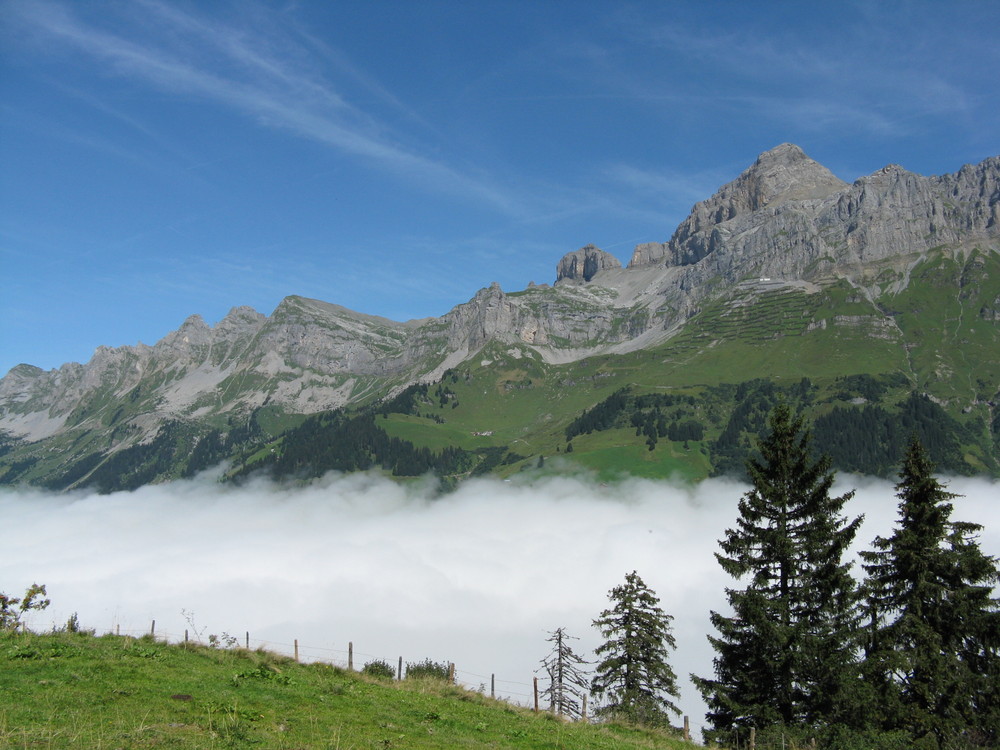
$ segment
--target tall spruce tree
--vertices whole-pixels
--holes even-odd
[[[656,725],[666,723],[669,718],[668,711],[679,715],[680,709],[669,699],[680,697],[675,674],[669,665],[667,648],[677,648],[670,624],[673,617],[664,613],[654,592],[647,587],[635,571],[626,575],[624,584],[614,587],[608,594],[614,606],[603,611],[593,624],[607,640],[594,651],[600,659],[591,686],[591,693],[608,701],[598,710],[602,715],[619,717],[642,724]]]
[[[913,438],[906,452],[896,487],[899,504],[899,521],[891,537],[874,539],[874,550],[863,553],[869,611],[872,615],[865,666],[870,681],[879,691],[882,724],[889,729],[904,729],[923,747],[1000,746],[1000,601],[993,597],[993,586],[1000,581],[996,560],[982,553],[974,538],[981,525],[950,520],[954,497],[933,475],[933,466],[919,440]]]
[[[542,660],[542,666],[548,677],[548,683],[542,693],[543,699],[548,699],[550,711],[560,716],[567,716],[573,719],[580,719],[583,715],[582,699],[589,686],[589,681],[582,669],[588,663],[574,651],[569,641],[577,639],[567,634],[561,627],[551,632],[547,641],[553,644],[551,653]]]
[[[736,528],[727,530],[716,557],[725,571],[736,579],[749,578],[745,588],[725,590],[733,615],[711,612],[711,620],[719,635],[708,638],[716,652],[714,680],[691,675],[709,706],[708,719],[717,738],[744,739],[750,727],[809,725],[813,727],[848,720],[854,702],[857,587],[843,558],[863,519],[842,517],[843,506],[854,492],[835,497],[830,492],[834,479],[827,456],[814,461],[810,449],[810,435],[801,417],[793,417],[787,404],[779,403],[769,416],[769,433],[759,444],[760,460],[750,459],[746,466],[754,487],[740,498]]]

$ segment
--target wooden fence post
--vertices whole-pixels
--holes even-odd
[[[348,652],[348,670],[352,672],[354,668],[353,665],[353,642],[349,642],[348,647],[349,645]]]
[[[449,663],[449,672],[448,679],[450,684],[455,684],[455,663]]]
[[[189,630],[185,629],[184,634],[184,642],[187,643],[188,641],[188,631]]]
[[[582,721],[586,722],[587,720],[588,696],[585,692],[582,697],[582,716],[581,714]]]
[[[491,698],[495,698],[495,673],[491,673]]]
[[[755,727],[751,727],[750,730],[749,746],[749,750],[755,750]]]
[[[401,655],[398,661],[398,668],[397,679],[401,681],[403,678],[403,660]]]
[[[155,636],[155,619],[152,621],[150,633],[151,636]]]
[[[683,718],[683,739],[686,741],[690,741],[690,728],[689,717],[685,715]]]
[[[246,649],[249,650],[250,648],[249,637],[249,633],[247,630],[245,636],[245,641]]]
[[[537,713],[539,712],[539,700],[538,683],[538,679],[536,675],[533,679],[534,706],[534,712]]]
[[[294,639],[294,658],[297,663],[299,660],[299,646],[298,639]]]

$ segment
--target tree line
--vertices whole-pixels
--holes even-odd
[[[896,490],[899,512],[892,534],[876,538],[862,556],[863,579],[856,580],[845,557],[860,528],[864,516],[846,517],[843,508],[854,492],[832,496],[834,477],[829,457],[813,458],[810,429],[781,401],[768,416],[767,433],[746,468],[753,487],[740,498],[736,524],[719,540],[718,563],[735,581],[726,591],[730,612],[711,612],[714,674],[691,677],[709,707],[707,739],[731,747],[747,746],[752,731],[762,745],[777,738],[833,750],[916,748],[931,750],[1000,747],[1000,601],[993,594],[1000,577],[996,559],[983,553],[976,540],[981,525],[951,519],[954,495],[940,482],[920,440],[914,436],[905,449]],[[670,621],[635,571],[608,594],[614,605],[593,622],[607,640],[596,652],[601,659],[588,688],[606,701],[600,712],[640,723],[663,724],[675,713],[678,690],[666,653],[675,646]],[[582,680],[555,682],[552,664],[577,658],[561,636],[547,664],[554,706],[585,687]]]
[[[418,447],[409,441],[390,436],[377,423],[371,412],[351,416],[340,410],[309,417],[300,425],[285,433],[279,449],[248,466],[245,473],[267,468],[275,478],[291,477],[308,478],[317,477],[331,470],[347,472],[379,468],[397,476],[418,476],[430,472],[442,477],[467,471],[475,460],[470,452],[449,445],[435,452],[425,447]]]
[[[819,389],[807,378],[785,386],[763,378],[707,387],[699,397],[688,394],[635,394],[628,388],[621,388],[570,421],[564,430],[568,448],[575,437],[616,428],[634,428],[636,437],[643,437],[649,450],[655,450],[660,438],[676,442],[702,441],[710,452],[714,475],[729,475],[748,480],[745,465],[754,449],[754,438],[766,429],[768,416],[780,400],[818,413],[813,426],[813,444],[831,457],[832,465],[840,470],[887,477],[892,474],[911,435],[916,434],[941,470],[968,475],[972,470],[964,455],[963,444],[976,442],[979,425],[963,425],[923,393],[912,391],[894,403],[882,400],[907,383],[902,376],[890,374],[881,376],[859,375],[839,377],[818,401]]]

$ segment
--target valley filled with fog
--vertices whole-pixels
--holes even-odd
[[[497,694],[528,704],[532,679],[549,650],[548,633],[561,626],[578,639],[573,648],[590,661],[601,638],[590,623],[608,605],[607,592],[634,569],[659,596],[662,609],[671,615],[678,648],[669,659],[679,679],[682,707],[696,730],[704,721],[704,707],[687,674],[712,675],[709,611],[725,608],[725,587],[743,587],[724,574],[713,556],[724,531],[736,522],[738,499],[749,487],[717,478],[693,486],[638,479],[603,485],[580,477],[552,477],[521,481],[473,480],[444,495],[432,481],[404,486],[370,474],[332,475],[308,485],[284,486],[261,480],[238,487],[220,484],[211,472],[194,479],[102,496],[89,493],[53,494],[32,490],[0,489],[0,526],[4,531],[0,591],[19,597],[33,581],[47,586],[52,605],[28,619],[34,630],[61,626],[76,612],[83,627],[139,635],[155,626],[157,635],[174,640],[226,633],[289,654],[296,639],[303,659],[347,663],[348,642],[353,642],[355,669],[372,660],[454,661],[460,683],[490,691],[490,674],[496,674]],[[984,524],[979,541],[984,553],[1000,556],[1000,483],[986,479],[948,478],[948,489],[958,494],[951,519]],[[840,474],[834,492],[858,491],[846,511],[867,516],[853,549],[867,549],[876,535],[890,534],[898,503],[891,482]]]

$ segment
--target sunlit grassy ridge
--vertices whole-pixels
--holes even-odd
[[[171,645],[146,637],[139,639],[66,632],[42,634],[0,631],[0,748],[331,748],[508,748],[626,750],[633,748],[681,748],[691,746],[663,731],[610,724],[569,723],[543,712],[538,714],[441,681],[375,679],[324,664],[305,664],[262,650],[216,649],[194,644]]]
[[[874,298],[840,278],[809,294],[805,289],[748,284],[706,304],[677,336],[657,347],[559,365],[546,364],[529,347],[494,343],[456,369],[454,381],[445,381],[455,400],[421,410],[437,415],[443,422],[409,414],[390,414],[381,424],[390,434],[436,450],[449,444],[470,450],[485,446],[505,446],[514,460],[492,468],[503,477],[559,455],[606,478],[614,474],[701,479],[722,466],[716,442],[740,401],[721,390],[759,377],[785,387],[807,377],[817,389],[811,402],[802,405],[811,420],[826,415],[836,407],[859,411],[877,402],[894,414],[911,392],[926,393],[949,413],[964,432],[955,435],[964,448],[965,471],[997,473],[996,442],[1000,424],[991,405],[1000,386],[997,363],[1000,332],[992,311],[1000,297],[1000,255],[973,250],[963,256],[937,252],[906,267],[874,269],[886,290]],[[581,436],[573,441],[574,454],[567,457],[565,428],[572,419],[623,387],[638,393],[690,394],[698,402],[683,415],[697,420],[705,427],[705,440],[685,444],[662,440],[653,451],[646,448],[645,437],[623,429]],[[844,392],[843,379],[859,376],[892,379],[892,385],[876,399]],[[901,293],[888,289],[906,274],[910,282]]]
[[[278,462],[280,476],[317,476],[328,470],[350,471],[376,468],[405,479],[433,472],[450,482],[491,473],[504,478],[549,463],[548,471],[593,470],[604,480],[623,475],[693,479],[741,471],[767,408],[754,381],[766,381],[784,392],[810,419],[837,423],[820,433],[816,449],[831,454],[836,469],[892,476],[899,447],[895,438],[880,438],[878,461],[862,461],[827,438],[839,435],[850,445],[902,424],[910,394],[927,397],[940,408],[940,418],[898,428],[918,431],[939,468],[952,473],[1000,475],[1000,366],[1000,254],[993,249],[940,248],[923,255],[901,256],[867,268],[858,280],[830,277],[807,284],[748,279],[704,299],[676,335],[648,348],[552,362],[523,341],[494,339],[428,384],[360,377],[352,388],[357,401],[343,413],[348,417],[377,414],[379,421],[336,431],[332,414],[292,414],[275,402],[246,414],[168,421],[153,439],[122,449],[139,429],[127,421],[151,410],[166,373],[124,395],[106,389],[83,405],[73,419],[101,415],[101,428],[82,427],[35,444],[0,433],[0,484],[33,483],[56,490],[88,485],[102,492],[134,489],[144,484],[189,476],[226,461],[232,467],[228,477],[266,469]],[[568,425],[622,388],[634,394],[683,396],[691,401],[661,409],[668,422],[695,420],[704,428],[698,440],[671,440],[662,435],[652,446],[626,413],[611,432],[580,435],[569,452]],[[240,377],[238,382],[223,381],[218,391],[223,402],[247,392],[263,393],[276,384]],[[878,392],[859,392],[843,385],[860,378],[889,384]],[[947,441],[930,440],[928,421],[946,423]],[[296,430],[313,418],[327,421],[322,430],[311,424],[295,438]],[[808,379],[810,393],[790,394],[787,390]],[[403,403],[398,399],[415,388],[424,390]],[[431,458],[452,451],[446,461]]]

